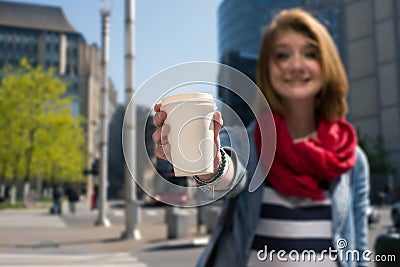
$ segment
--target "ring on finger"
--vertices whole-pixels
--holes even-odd
[[[156,149],[157,148],[162,146],[162,144],[156,142],[155,145]]]

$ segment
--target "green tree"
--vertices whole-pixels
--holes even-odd
[[[363,135],[359,134],[359,145],[365,152],[369,161],[370,167],[370,172],[373,174],[397,175],[397,169],[389,160],[390,153],[384,148],[384,144],[381,135],[374,138],[370,137],[367,135]]]
[[[80,126],[83,121],[81,117],[73,117],[71,110],[72,98],[66,96],[67,83],[55,76],[54,69],[43,70],[41,66],[33,68],[24,58],[17,67],[7,67],[2,70],[2,78],[0,86],[0,125],[0,133],[0,176],[9,179],[21,179],[26,182],[38,176],[55,181],[76,180],[84,180],[82,173],[85,158],[84,147],[85,140],[83,131]]]
[[[381,193],[390,181],[390,177],[394,177],[396,180],[397,173],[397,169],[395,165],[389,160],[390,152],[386,150],[384,144],[383,140],[381,136],[371,137],[367,135],[359,134],[359,144],[363,149],[366,153],[370,166],[370,198],[372,203],[377,204],[381,204],[382,202]]]

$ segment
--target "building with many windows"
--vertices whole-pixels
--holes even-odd
[[[262,35],[264,29],[276,13],[285,8],[299,6],[311,12],[325,24],[332,35],[341,55],[349,78],[350,88],[348,98],[350,109],[348,118],[357,128],[361,137],[369,136],[368,142],[371,146],[372,140],[382,139],[382,149],[388,153],[388,159],[385,163],[396,167],[400,161],[400,86],[398,79],[400,72],[400,2],[396,0],[290,0],[283,1],[277,0],[254,0],[250,1],[238,0],[226,0],[221,3],[218,12],[218,45],[220,62],[237,68],[254,80],[258,53]],[[238,98],[225,89],[220,89],[219,94],[222,99],[240,114],[247,113],[248,109]],[[385,176],[380,182],[373,185],[382,188],[387,179]],[[229,119],[224,119],[224,123],[229,123]]]
[[[0,1],[0,68],[8,64],[17,65],[22,58],[27,58],[33,66],[53,67],[57,75],[70,84],[66,95],[73,97],[72,111],[74,115],[82,114],[86,120],[84,127],[87,139],[87,167],[90,168],[92,163],[99,153],[97,148],[99,141],[100,91],[102,79],[100,49],[95,45],[88,45],[83,37],[69,22],[61,8],[57,7]],[[109,92],[109,118],[117,107],[117,93],[110,81]],[[92,188],[92,178],[89,177],[88,189]]]

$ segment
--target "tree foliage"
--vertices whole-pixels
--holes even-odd
[[[365,152],[369,161],[371,173],[376,174],[383,174],[387,175],[388,174],[397,175],[397,168],[391,163],[389,159],[390,153],[385,149],[382,137],[378,136],[373,138],[367,135],[359,134],[359,145]],[[357,131],[360,132],[360,130]]]
[[[54,69],[43,70],[41,66],[33,68],[24,58],[17,67],[5,67],[1,72],[0,95],[0,153],[0,177],[8,179],[20,179],[27,181],[36,177],[56,181],[77,181],[83,179],[82,171],[84,167],[85,154],[84,149],[85,138],[81,125],[82,117],[73,117],[71,110],[72,98],[66,96],[67,83],[55,76]]]

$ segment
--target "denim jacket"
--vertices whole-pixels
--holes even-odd
[[[219,267],[230,266],[245,267],[248,259],[251,244],[258,221],[264,186],[260,186],[256,191],[250,193],[248,189],[251,175],[255,171],[258,160],[258,154],[253,136],[254,125],[248,128],[250,152],[247,169],[242,166],[247,166],[241,157],[241,152],[237,149],[233,150],[229,148],[231,143],[238,142],[244,142],[234,135],[235,131],[230,131],[229,142],[225,133],[221,133],[221,143],[230,155],[235,167],[235,175],[232,187],[226,197],[219,221],[197,263],[196,267],[214,266]],[[369,203],[369,167],[366,156],[361,149],[357,146],[357,158],[355,166],[349,171],[342,175],[331,184],[332,209],[332,226],[333,240],[332,249],[338,250],[338,261],[342,267],[365,266],[369,264],[363,260],[362,253],[368,249],[367,226],[367,207]],[[351,260],[355,258],[351,255],[360,255],[360,260]],[[213,259],[213,264],[207,264],[209,259]],[[349,255],[347,261],[345,255]]]

